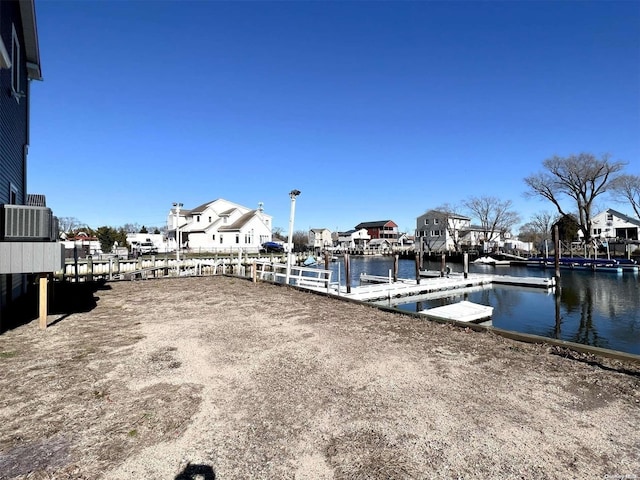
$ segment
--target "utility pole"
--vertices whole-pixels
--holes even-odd
[[[176,250],[176,259],[178,263],[180,260],[180,240],[179,223],[180,209],[183,205],[182,203],[174,202],[173,205],[175,209],[176,215],[176,245],[177,243]]]
[[[291,201],[288,238],[288,247],[287,256],[286,273],[285,284],[289,284],[290,277],[291,263],[291,259],[293,247],[293,243],[292,242],[294,221],[296,197],[302,192],[294,189],[289,194]]]

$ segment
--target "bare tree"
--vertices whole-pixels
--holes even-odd
[[[71,233],[83,226],[83,225],[77,218],[73,217],[58,217],[58,228],[60,233]]]
[[[551,231],[555,218],[548,210],[534,214],[530,219],[530,221],[521,226],[519,232],[519,239],[522,241],[531,242],[538,246],[544,243],[545,240],[551,240]]]
[[[630,175],[627,174],[619,176],[610,183],[610,189],[612,192],[615,199],[624,203],[629,202],[636,216],[640,219],[640,176],[636,175]]]
[[[575,202],[573,206],[577,212],[580,228],[586,242],[591,240],[592,212],[594,201],[599,195],[605,193],[616,176],[625,166],[624,162],[612,161],[608,153],[599,158],[587,153],[582,153],[565,157],[554,156],[543,161],[544,172],[532,175],[524,179],[530,190],[525,194],[531,196],[539,196],[552,202],[560,215],[564,216],[568,214],[561,204],[562,198],[567,195]]]
[[[471,197],[463,202],[463,204],[472,216],[479,220],[485,242],[493,241],[500,234],[508,232],[520,219],[518,213],[511,209],[512,205],[512,200],[500,200],[499,198],[491,196],[486,196],[482,197]]]

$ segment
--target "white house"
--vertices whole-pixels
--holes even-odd
[[[600,241],[611,240],[639,240],[640,220],[631,217],[612,209],[608,209],[592,217],[592,237]],[[582,238],[582,232],[578,232],[579,237]]]
[[[257,209],[252,210],[248,208],[223,199],[217,199],[192,209],[184,209],[177,206],[170,210],[167,219],[169,241],[175,245],[177,231],[179,235],[179,245],[190,250],[212,252],[221,251],[228,252],[241,250],[249,252],[258,252],[262,243],[272,240],[272,217],[264,213],[261,203]]]
[[[351,230],[344,232],[337,232],[337,237],[336,246],[343,249],[354,248],[366,248],[371,237],[366,228],[362,228],[357,230]]]
[[[332,233],[331,231],[325,228],[319,229],[310,229],[308,236],[308,245],[310,248],[322,250],[333,246]]]

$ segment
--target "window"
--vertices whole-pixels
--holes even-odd
[[[9,204],[17,204],[17,195],[18,193],[17,188],[14,184],[10,183],[9,186]]]
[[[438,218],[434,218],[434,225],[438,225],[439,224],[439,220]]]
[[[14,26],[12,24],[12,42],[11,59],[12,67],[11,87],[15,97],[18,102],[20,97],[21,91],[21,80],[20,76],[21,56],[20,58],[21,52],[20,45],[16,31]]]
[[[607,215],[607,221],[613,221],[613,214],[609,213]]]
[[[241,235],[237,234],[235,236],[235,243],[238,244],[240,243],[240,236]]]
[[[196,222],[200,222],[200,215],[197,215],[196,218]]]
[[[426,217],[424,220],[424,225],[429,225],[429,221]]]
[[[212,218],[210,215],[208,218],[208,222],[211,223],[212,222]]]
[[[220,242],[218,243],[222,244],[223,242],[223,235],[221,234],[219,238]]]
[[[215,234],[212,234],[212,240],[215,240]]]

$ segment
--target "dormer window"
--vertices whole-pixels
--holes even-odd
[[[196,222],[200,222],[200,215],[197,215],[196,218]]]

